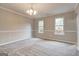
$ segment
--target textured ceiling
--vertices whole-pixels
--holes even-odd
[[[26,15],[27,15],[26,10],[30,8],[31,6],[32,5],[34,9],[38,11],[38,14],[36,16],[32,16],[32,17],[36,17],[35,18],[48,16],[56,14],[63,13],[67,12],[72,11],[74,10],[77,4],[75,3],[34,3],[36,4],[32,3],[34,4],[28,3],[1,3],[0,6],[3,7],[10,9],[23,14]]]

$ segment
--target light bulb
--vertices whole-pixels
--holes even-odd
[[[38,14],[36,13],[38,12],[34,10],[33,16],[34,15]]]
[[[30,9],[30,15],[33,15],[33,11],[34,10]]]
[[[29,14],[29,10],[25,11]]]
[[[26,11],[29,15],[36,15],[37,13],[37,11],[32,9],[30,9]]]

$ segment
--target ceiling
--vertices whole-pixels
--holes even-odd
[[[63,13],[75,10],[77,4],[75,3],[32,3],[34,4],[28,3],[0,3],[0,6],[6,8],[10,9],[19,13],[23,14],[27,16],[28,14],[27,15],[26,10],[30,8],[32,4],[33,6],[33,8],[38,11],[38,14],[34,16],[30,16],[36,18],[40,17],[44,17],[57,14]]]

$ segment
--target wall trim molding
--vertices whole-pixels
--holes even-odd
[[[0,6],[0,9],[5,10],[5,11],[13,13],[21,16],[26,17],[29,19],[33,19],[29,17],[31,16],[25,15],[23,14],[13,10],[8,8],[6,8],[2,6]]]
[[[14,40],[9,42],[1,43],[0,46],[6,45],[9,44],[14,43],[18,41],[26,40],[30,39],[29,37],[28,39],[24,39]]]

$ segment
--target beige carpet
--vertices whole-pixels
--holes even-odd
[[[47,40],[42,40],[40,39],[40,40],[35,40],[33,39],[31,42],[28,43],[28,45],[22,47],[19,47],[19,48],[18,47],[16,49],[13,49],[13,51],[8,54],[12,56],[75,56],[76,55],[76,46],[75,45],[67,44],[66,43],[56,42],[56,41],[47,41]],[[34,42],[34,43],[33,42]],[[32,44],[31,43],[32,43]],[[30,44],[31,44],[31,45]],[[28,45],[29,45],[29,46]]]

